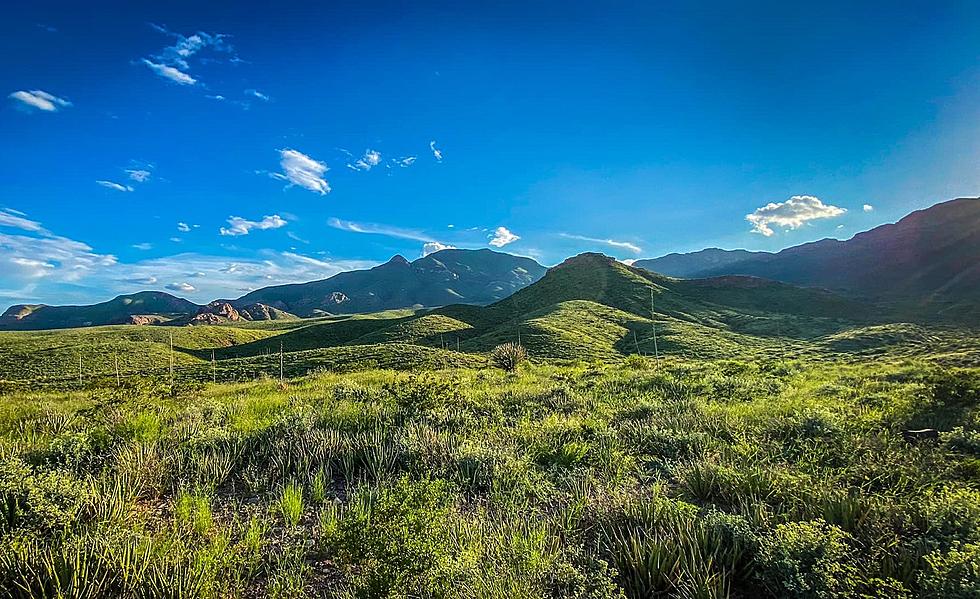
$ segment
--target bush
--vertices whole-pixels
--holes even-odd
[[[974,598],[980,596],[980,544],[957,544],[947,553],[935,551],[925,557],[927,568],[920,578],[920,585],[924,596],[958,599]]]
[[[449,499],[448,487],[444,481],[413,481],[403,477],[392,485],[378,489],[361,489],[350,506],[338,519],[330,518],[324,527],[325,542],[354,574],[355,595],[361,597],[423,596],[436,597],[448,595],[452,567],[448,525]]]
[[[781,523],[770,534],[761,536],[759,559],[762,582],[774,596],[807,599],[838,597],[853,593],[856,587],[856,572],[851,562],[851,550],[847,542],[848,536],[843,530],[821,521]]]
[[[387,384],[386,389],[394,398],[399,407],[404,411],[410,414],[419,413],[439,408],[452,401],[458,401],[462,397],[458,379],[449,377],[441,377],[429,374],[411,375],[407,380]]]
[[[17,457],[0,462],[0,532],[17,528],[31,528],[45,532],[61,531],[76,522],[88,491],[80,482],[61,470],[37,471]]]
[[[523,345],[515,343],[505,343],[494,347],[490,354],[490,359],[492,364],[497,367],[508,372],[512,372],[516,370],[520,364],[526,360],[528,356],[527,352]]]

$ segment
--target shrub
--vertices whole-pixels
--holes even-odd
[[[935,551],[925,557],[927,567],[920,578],[920,585],[924,596],[958,599],[974,598],[980,596],[980,545],[956,543],[949,552]]]
[[[511,342],[494,347],[490,354],[490,359],[492,364],[497,367],[508,372],[512,372],[516,370],[520,364],[526,360],[528,356],[527,352],[523,345]]]
[[[759,563],[761,567],[760,576],[764,585],[776,596],[802,599],[839,597],[853,592],[856,586],[856,572],[850,561],[852,556],[847,541],[848,535],[840,529],[820,521],[794,522],[777,525],[768,535],[762,535],[760,541]]]
[[[356,595],[362,597],[415,596],[435,597],[449,594],[449,582],[452,569],[448,524],[449,500],[448,486],[442,481],[412,481],[405,476],[393,484],[376,490],[363,487],[339,521],[328,514],[321,523],[326,544],[338,554],[339,561],[355,572],[354,584]]]
[[[64,529],[75,522],[87,496],[87,489],[78,481],[61,470],[37,471],[17,457],[0,462],[0,531],[23,527],[36,529],[46,532]]]
[[[461,396],[459,381],[451,377],[442,377],[429,374],[411,375],[408,379],[387,384],[385,388],[394,398],[396,402],[402,410],[408,413],[418,413],[439,408],[449,402],[459,400]]]

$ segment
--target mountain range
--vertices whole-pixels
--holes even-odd
[[[766,311],[818,318],[846,317],[860,320],[872,312],[880,319],[980,321],[980,199],[963,197],[914,212],[895,223],[880,226],[843,241],[827,239],[788,248],[776,253],[713,249],[634,262],[632,267],[607,263],[612,259],[584,253],[549,270],[532,259],[489,250],[445,249],[410,262],[400,255],[372,269],[340,273],[324,280],[262,288],[233,300],[220,300],[201,306],[159,291],[145,291],[89,306],[14,305],[0,316],[0,330],[45,329],[117,324],[216,324],[245,320],[273,320],[369,313],[392,309],[446,307],[424,315],[431,320],[444,317],[459,321],[449,329],[481,330],[530,311],[547,309],[569,301],[587,301],[631,315],[650,314],[648,299],[611,282],[640,278],[652,289],[657,311],[669,311],[681,321],[699,322],[705,319],[729,327],[756,321]],[[663,288],[672,292],[655,299]],[[474,306],[488,306],[485,310],[474,312]]]
[[[542,279],[493,304],[485,306],[456,304],[406,315],[382,317],[354,316],[318,321],[271,337],[217,349],[218,360],[252,358],[278,352],[318,351],[323,348],[402,344],[459,349],[465,352],[484,352],[503,342],[520,340],[533,355],[554,358],[592,359],[639,352],[654,354],[658,352],[721,357],[760,347],[772,348],[772,338],[780,343],[811,339],[871,322],[872,312],[867,305],[825,290],[801,287],[753,277],[728,276],[708,279],[682,280],[635,268],[602,254],[582,253],[550,269]],[[194,355],[207,359],[210,350],[200,350]]]
[[[671,254],[657,259],[636,261],[633,266],[676,277],[699,278],[726,275],[747,275],[812,287],[820,287],[885,303],[911,311],[921,307],[938,316],[977,316],[980,293],[980,198],[959,198],[911,213],[895,223],[883,225],[858,234],[846,241],[827,239],[791,247],[775,253],[734,250],[708,249],[686,254]]]
[[[242,320],[262,320],[372,312],[390,309],[433,307],[456,303],[487,304],[508,296],[517,290],[540,279],[547,269],[531,259],[485,249],[477,250],[446,249],[410,262],[399,255],[374,268],[340,273],[326,279],[304,283],[266,287],[232,300],[217,300],[204,306],[158,291],[146,291],[117,297],[106,302],[85,306],[14,305],[0,315],[0,330],[32,330],[120,324],[217,324]]]

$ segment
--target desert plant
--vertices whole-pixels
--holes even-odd
[[[521,363],[527,360],[528,355],[524,346],[518,343],[509,342],[494,347],[490,354],[490,359],[492,364],[497,367],[508,372],[512,372],[516,370]]]

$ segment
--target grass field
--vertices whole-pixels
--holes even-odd
[[[980,376],[976,369],[947,368],[925,360],[856,361],[849,364],[785,360],[709,361],[631,357],[615,365],[600,362],[563,366],[526,364],[514,375],[475,365],[412,374],[370,369],[346,374],[320,373],[296,380],[194,385],[141,378],[130,384],[74,391],[21,392],[0,397],[0,587],[7,596],[540,597],[977,597],[980,589]],[[929,427],[942,431],[938,439],[907,443],[901,431]]]

